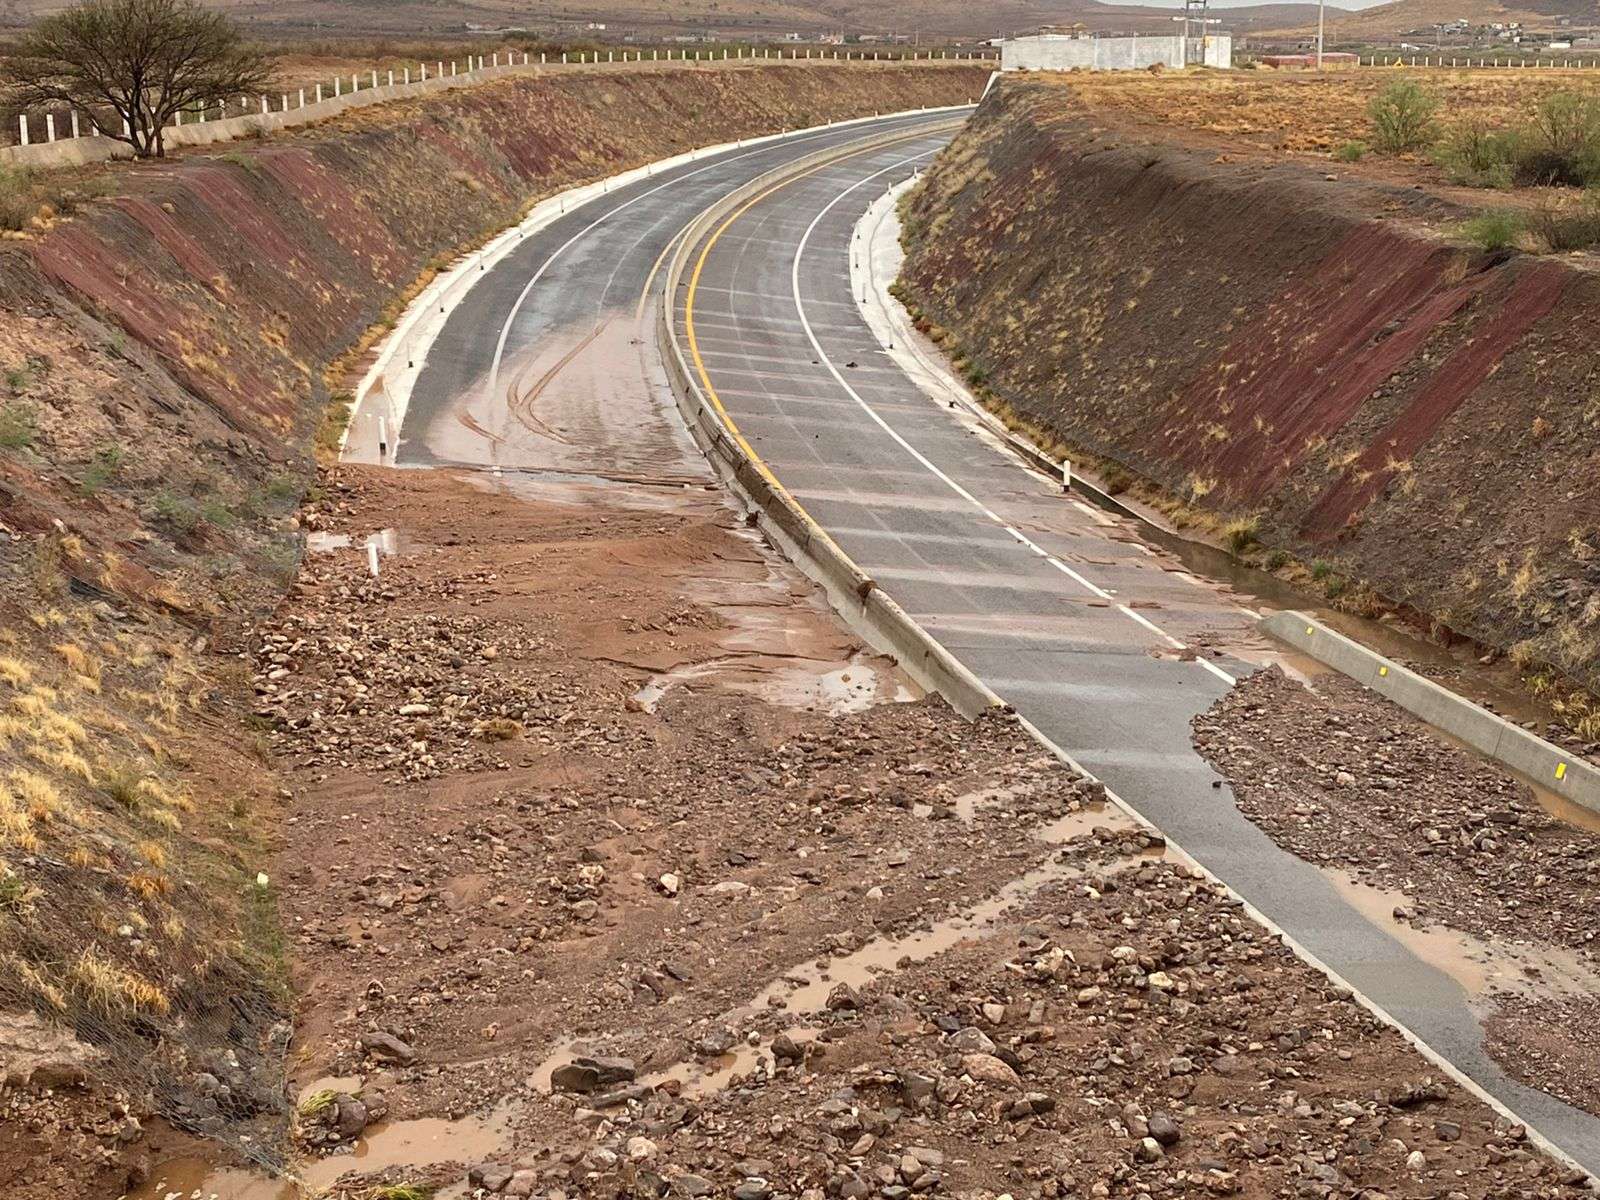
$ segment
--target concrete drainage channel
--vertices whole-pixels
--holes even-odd
[[[680,412],[693,437],[721,477],[750,510],[759,528],[783,553],[822,588],[840,617],[873,647],[894,657],[919,684],[940,694],[965,717],[1010,710],[1005,702],[916,622],[864,572],[800,506],[730,424],[694,378],[677,333],[676,299],[692,254],[727,216],[774,186],[833,163],[902,140],[905,134],[889,134],[829,149],[780,167],[730,192],[686,228],[667,265],[658,322],[661,351]],[[1452,1080],[1510,1122],[1525,1126],[1532,1141],[1554,1158],[1583,1173],[1586,1168],[1307,949],[1175,843],[1167,843],[1172,854],[1220,887],[1253,918],[1307,963],[1401,1035]],[[1028,721],[1018,718],[1022,727],[1054,756],[1091,779],[1090,773]],[[1139,827],[1160,835],[1160,831],[1108,788],[1106,798]],[[1007,440],[1024,456],[1042,466],[1050,460],[1036,448],[1006,431]],[[1570,763],[1560,776],[1541,774],[1539,778],[1583,780],[1592,798],[1592,769],[1574,770]],[[1337,636],[1328,631],[1318,647],[1302,647],[1315,656]],[[1404,688],[1389,696],[1407,708]],[[920,129],[922,134],[944,130],[944,125]],[[1286,614],[1306,627],[1300,614]],[[1591,801],[1561,793],[1587,806]],[[1463,706],[1477,708],[1458,697],[1451,697]],[[1348,644],[1377,660],[1370,651]],[[1528,766],[1511,764],[1526,774]]]

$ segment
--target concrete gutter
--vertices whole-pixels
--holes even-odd
[[[768,172],[724,196],[687,227],[667,267],[657,326],[664,360],[679,409],[694,439],[721,476],[748,504],[764,534],[795,564],[822,587],[845,622],[879,652],[891,655],[922,687],[940,694],[966,718],[1007,708],[997,695],[934,639],[844,553],[833,540],[744,447],[693,375],[676,333],[676,297],[690,259],[710,232],[746,201],[782,181],[839,159],[907,139],[904,130],[817,152]],[[918,135],[958,126],[960,121],[920,128]]]
[[[1261,621],[1257,628],[1383,696],[1434,727],[1551,792],[1600,814],[1600,769],[1411,670],[1338,633],[1304,613],[1289,611],[1272,614]]]

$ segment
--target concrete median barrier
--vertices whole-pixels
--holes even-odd
[[[1338,633],[1305,614],[1291,611],[1272,614],[1261,621],[1259,629],[1373,690],[1434,727],[1526,778],[1537,786],[1591,810],[1600,813],[1600,768]]]

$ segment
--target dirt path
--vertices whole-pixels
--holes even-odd
[[[1308,687],[1273,668],[1247,680],[1194,723],[1196,744],[1229,780],[1241,809],[1281,845],[1326,869],[1349,899],[1397,938],[1457,978],[1472,996],[1488,1033],[1488,1048],[1508,1074],[1592,1112],[1600,1112],[1600,1059],[1588,1034],[1599,984],[1600,817],[1532,788],[1340,675],[1317,674]]]

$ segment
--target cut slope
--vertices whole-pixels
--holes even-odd
[[[79,198],[69,218],[45,213],[27,236],[0,243],[0,1015],[24,1009],[71,1029],[91,1076],[189,1128],[232,1136],[267,1154],[285,1109],[280,1068],[288,1030],[269,880],[256,881],[280,803],[255,752],[260,735],[238,657],[252,620],[277,603],[294,575],[303,544],[293,511],[309,480],[310,449],[330,393],[329,371],[426,272],[515,218],[535,197],[696,146],[883,111],[961,102],[977,95],[988,75],[981,67],[832,67],[617,73],[508,81],[418,102],[372,107],[295,135],[136,167],[107,166],[51,181]],[[72,1141],[24,1141],[25,1169],[6,1196],[120,1194],[114,1155],[83,1155]],[[0,1181],[16,1156],[0,1153]]]
[[[1088,119],[1065,84],[1009,78],[930,173],[910,208],[907,286],[927,319],[955,333],[993,391],[1026,420],[1222,515],[1257,519],[1264,542],[1337,565],[1335,580],[1364,579],[1386,597],[1527,660],[1546,660],[1590,686],[1600,682],[1600,405],[1594,401],[1600,374],[1585,346],[1600,311],[1600,280],[1577,262],[1471,250],[1410,226],[1405,217],[1440,210],[1439,202],[1412,188],[1335,183],[1296,163],[1227,165],[1213,152],[1136,141]]]

